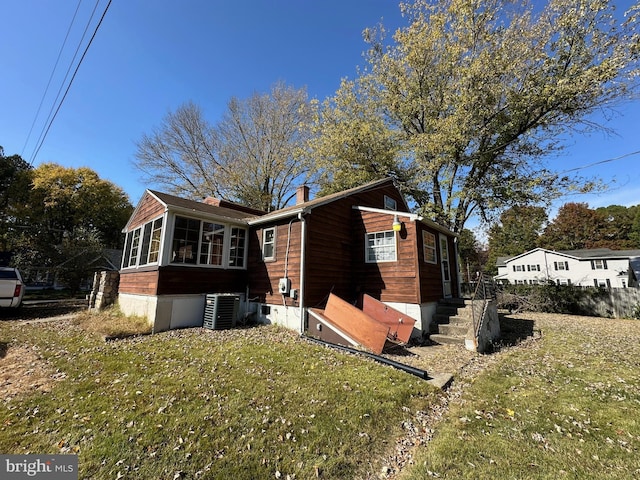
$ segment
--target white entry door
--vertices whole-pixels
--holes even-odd
[[[448,243],[447,237],[443,234],[439,234],[440,251],[441,261],[442,276],[443,288],[443,294],[445,298],[452,297],[451,279],[450,266],[450,261]]]

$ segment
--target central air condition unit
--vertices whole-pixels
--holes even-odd
[[[238,312],[240,300],[238,295],[230,294],[207,294],[206,299],[203,327],[216,330],[232,328],[236,325],[236,320]]]

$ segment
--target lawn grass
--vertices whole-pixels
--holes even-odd
[[[459,401],[452,405],[446,420],[440,425],[434,438],[418,455],[413,468],[406,470],[401,478],[408,480],[430,478],[470,479],[489,478],[520,479],[625,479],[640,478],[640,321],[606,320],[595,318],[530,314],[536,317],[536,328],[540,328],[543,337],[528,342],[526,348],[515,348],[477,378]]]
[[[392,368],[304,341],[293,332],[272,326],[222,331],[187,329],[104,342],[104,328],[97,328],[95,317],[33,324],[0,322],[0,342],[7,349],[28,347],[50,370],[56,383],[49,392],[29,391],[0,403],[0,452],[5,454],[50,453],[77,453],[79,457],[79,478],[106,479],[126,478],[139,479],[218,478],[256,479],[363,478],[369,471],[378,472],[381,454],[393,445],[409,412],[424,408],[441,393],[422,380]]]

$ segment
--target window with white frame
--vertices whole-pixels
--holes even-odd
[[[554,270],[557,271],[565,271],[569,270],[569,266],[567,261],[554,261]]]
[[[245,264],[246,240],[246,229],[236,227],[232,227],[231,230],[230,249],[229,258],[229,266],[232,267],[242,268]]]
[[[517,272],[521,272],[524,271],[524,266],[522,265],[514,265],[513,267],[513,271]]]
[[[276,231],[275,226],[271,228],[267,228],[263,230],[262,241],[262,250],[263,260],[267,261],[271,261],[275,260],[275,247]]]
[[[527,265],[527,271],[540,271],[540,265]]]
[[[176,216],[171,244],[171,263],[222,267],[245,268],[246,260],[246,243],[247,233],[245,228],[237,227],[229,227],[228,225],[180,216]]]
[[[200,238],[201,222],[200,220],[186,217],[176,216],[175,221],[174,232],[172,240],[172,255],[171,262],[183,264],[197,264],[198,258],[198,246]]]
[[[424,260],[425,262],[434,264],[438,262],[437,261],[436,238],[434,234],[426,231],[422,231],[423,248]]]
[[[202,222],[202,229],[200,253],[200,264],[208,265],[221,266],[223,263],[224,241],[225,231],[225,225],[216,223],[206,222]]]
[[[600,288],[611,288],[611,286],[610,279],[594,279],[594,286]]]
[[[591,267],[594,271],[595,270],[607,269],[607,261],[602,259],[591,260]]]
[[[368,263],[387,262],[396,261],[397,257],[396,250],[396,239],[394,231],[384,231],[382,232],[378,232],[366,234],[366,262]]]
[[[141,266],[157,262],[160,248],[160,239],[163,219],[162,217],[151,221],[127,233],[127,236],[125,244],[123,268]]]

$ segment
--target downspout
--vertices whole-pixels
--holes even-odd
[[[301,222],[301,239],[300,262],[300,279],[299,298],[300,320],[300,334],[303,335],[305,331],[305,306],[304,302],[305,296],[305,277],[306,255],[306,223],[303,211],[298,213],[298,218]]]

